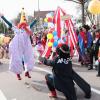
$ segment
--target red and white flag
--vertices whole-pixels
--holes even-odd
[[[54,14],[54,19],[55,31],[57,31],[57,35],[59,39],[60,38],[61,40],[62,32],[63,28],[64,28],[62,24],[62,17],[62,16],[66,16],[63,18],[64,19],[66,20],[63,20],[65,24],[65,27],[67,27],[70,38],[69,39],[67,38],[69,37],[65,38],[69,40],[67,40],[67,44],[68,42],[71,50],[71,55],[73,55],[74,49],[77,49],[78,52],[77,46],[78,40],[78,38],[74,29],[74,26],[72,22],[71,18],[69,18],[69,15],[65,13],[64,9],[63,11],[60,7],[58,7]],[[48,49],[47,51],[49,51]]]
[[[71,50],[71,52],[73,52],[72,49],[76,48],[77,50],[77,46],[78,38],[74,29],[74,26],[72,22],[71,17],[70,19],[68,14],[68,18],[66,17],[65,21],[65,25],[68,29],[68,30],[70,37],[71,40],[69,40],[70,45],[69,43]],[[67,15],[64,10],[62,10],[59,6],[56,12],[55,11],[54,21],[55,27],[56,25],[55,30],[57,31],[59,39],[60,37],[61,39],[61,31],[62,33],[61,29],[62,31],[61,22],[62,22],[61,17],[63,16],[67,16]],[[67,40],[67,42],[68,42],[68,41]]]

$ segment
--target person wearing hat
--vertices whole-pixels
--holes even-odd
[[[23,65],[22,61],[24,61],[25,72],[25,76],[29,78],[31,78],[30,73],[29,75],[29,70],[30,72],[33,68],[34,64],[34,58],[33,51],[30,39],[30,35],[32,34],[31,29],[33,26],[37,21],[37,20],[34,21],[28,26],[25,15],[24,8],[22,8],[21,17],[20,24],[19,22],[18,26],[16,26],[9,22],[4,16],[5,15],[0,14],[0,16],[10,28],[14,31],[15,35],[13,39],[11,41],[9,45],[9,49],[10,61],[9,67],[10,71],[14,72],[17,76],[18,80],[22,80],[21,79],[20,73],[21,74],[23,70]]]
[[[46,58],[40,57],[40,62],[41,60],[43,64],[50,66],[52,66],[52,70],[53,74],[49,74],[45,75],[46,83],[50,91],[50,92],[49,96],[51,97],[55,97],[53,98],[57,97],[56,90],[56,89],[64,94],[67,100],[77,100],[76,94],[74,86],[74,84],[72,76],[72,62],[70,56],[70,51],[68,45],[64,44],[63,43],[61,47],[57,47],[56,52],[57,52],[57,56],[52,60],[47,60]]]
[[[82,59],[81,60],[81,64],[82,64],[88,65],[89,68],[87,69],[91,69],[92,67],[91,58],[89,57],[91,57],[90,53],[91,55],[90,51],[91,53],[90,49],[91,51],[91,46],[93,42],[93,39],[91,34],[89,30],[90,30],[90,27],[88,25],[84,25],[83,24],[82,29],[79,35],[79,42],[80,54]]]

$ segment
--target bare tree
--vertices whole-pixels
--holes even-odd
[[[82,25],[86,24],[85,23],[85,6],[86,2],[90,1],[88,0],[63,0],[66,1],[74,2],[80,5],[81,6],[82,18]]]

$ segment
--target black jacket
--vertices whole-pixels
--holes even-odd
[[[96,57],[96,61],[98,58],[98,54],[100,43],[100,37],[94,45],[94,54]]]
[[[68,59],[60,58],[59,56],[57,57],[52,61],[53,60],[48,60],[44,58],[42,58],[42,61],[45,65],[52,66],[52,70],[54,77],[54,82],[57,89],[61,91],[66,91],[67,88],[72,86],[73,87],[72,85],[74,85],[72,77],[73,70],[72,69],[72,63],[71,58],[66,58]]]

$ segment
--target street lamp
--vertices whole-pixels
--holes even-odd
[[[39,0],[38,1],[38,11],[40,11],[39,4]]]
[[[38,20],[39,22],[37,26],[39,31],[40,28],[40,7],[39,9],[40,3],[39,5],[40,1],[38,0]]]

